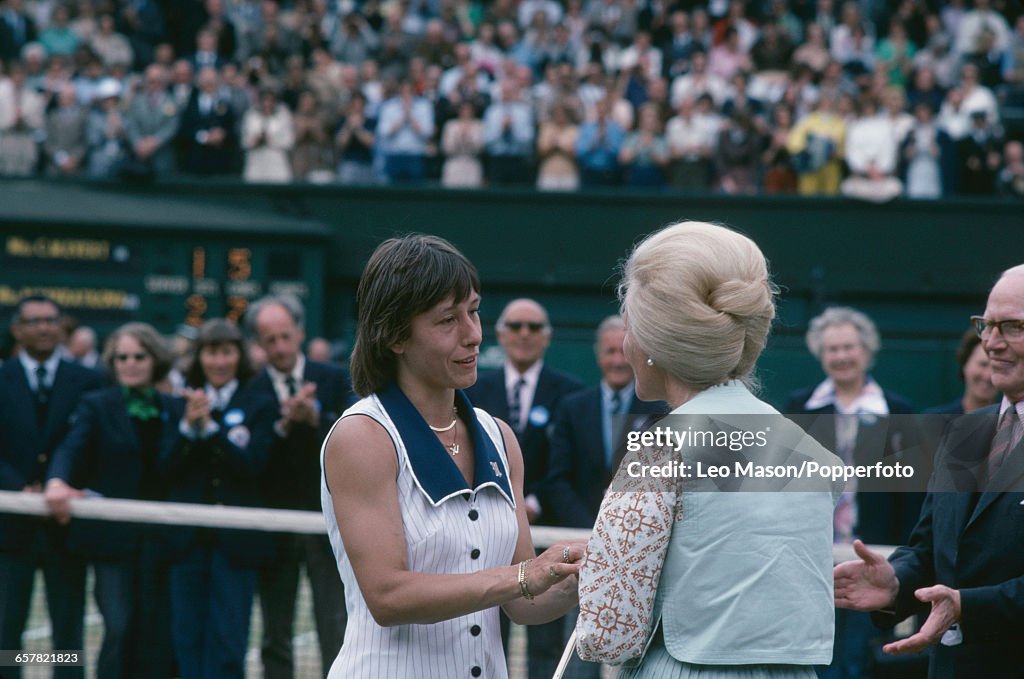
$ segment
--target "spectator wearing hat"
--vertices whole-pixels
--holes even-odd
[[[95,90],[94,105],[88,116],[86,126],[86,139],[88,147],[87,175],[93,178],[106,179],[116,177],[128,155],[128,136],[121,104],[122,85],[114,78],[105,78]]]

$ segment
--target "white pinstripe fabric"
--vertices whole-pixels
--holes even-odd
[[[500,633],[497,607],[439,623],[423,625],[402,625],[386,628],[375,624],[359,588],[339,533],[325,479],[321,473],[321,500],[328,533],[345,589],[348,620],[343,646],[330,671],[329,679],[447,679],[476,676],[499,679],[508,677]],[[409,570],[430,573],[466,573],[511,563],[518,534],[514,507],[493,487],[484,487],[477,492],[455,497],[433,507],[429,497],[418,487],[399,432],[378,399],[370,395],[347,410],[342,417],[358,414],[370,415],[388,431],[396,445],[399,463],[398,496],[408,544],[407,559]],[[499,452],[507,476],[508,464],[500,432],[492,417],[477,408],[477,418]],[[470,510],[477,510],[478,520],[469,519]],[[479,625],[481,634],[474,636],[470,629]],[[480,550],[478,559],[470,558],[474,548]]]

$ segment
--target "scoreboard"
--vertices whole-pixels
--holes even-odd
[[[94,326],[102,336],[123,322],[136,320],[150,323],[166,334],[182,323],[196,326],[209,318],[222,317],[240,321],[249,303],[265,294],[291,293],[301,300],[307,308],[307,333],[319,334],[322,324],[324,260],[329,231],[325,228],[238,229],[180,230],[135,227],[0,223],[0,309],[6,317],[21,297],[34,293],[49,295],[81,323]]]

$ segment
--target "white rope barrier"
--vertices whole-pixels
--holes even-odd
[[[95,497],[84,497],[70,500],[71,515],[77,518],[130,522],[287,532],[307,534],[323,534],[327,532],[321,512],[168,502],[156,502]],[[51,513],[42,494],[12,491],[0,491],[0,513],[46,516]],[[565,540],[590,538],[591,530],[535,526],[531,530],[535,546],[544,548]],[[857,559],[851,545],[833,545],[833,558],[836,563]],[[887,557],[896,549],[891,546],[870,546]]]

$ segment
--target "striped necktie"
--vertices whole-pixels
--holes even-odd
[[[1024,430],[1019,424],[1019,418],[1015,406],[1012,406],[1003,414],[992,442],[987,464],[988,478],[990,483],[996,476],[1008,456],[1009,452],[1019,444]]]
[[[522,401],[522,389],[526,384],[525,378],[520,377],[515,384],[512,389],[509,402],[509,418],[511,426],[516,433],[521,433],[523,427],[521,423]]]

